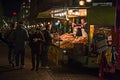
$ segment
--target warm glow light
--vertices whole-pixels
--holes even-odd
[[[79,12],[80,14],[78,15],[83,16],[87,16],[87,9],[80,9]]]
[[[92,2],[92,0],[86,0],[86,2]]]
[[[81,0],[80,2],[79,0],[79,5],[83,6],[85,3],[85,1]]]
[[[87,16],[87,9],[79,9],[75,10],[77,9],[71,9],[73,10],[68,10],[68,15],[67,15],[70,19],[70,17],[83,16]]]
[[[92,42],[94,31],[94,25],[90,25],[90,42]]]

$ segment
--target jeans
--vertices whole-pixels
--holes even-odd
[[[43,66],[47,66],[48,64],[48,56],[49,46],[45,46],[44,45],[43,50],[41,54],[41,65]]]
[[[15,52],[15,60],[16,66],[23,65],[25,64],[25,49],[16,49]]]
[[[9,50],[8,48],[8,60],[9,64],[13,63],[15,56],[14,50],[14,46],[8,46]]]
[[[39,68],[40,60],[40,52],[38,51],[39,52],[35,52],[31,50],[32,63],[32,68],[36,68],[37,70]]]

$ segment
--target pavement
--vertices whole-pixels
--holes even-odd
[[[8,61],[7,57],[8,49],[6,44],[0,42],[0,80],[101,80],[98,77],[98,69],[96,68],[84,68],[79,66],[81,65],[77,64],[68,64],[60,66],[55,66],[51,65],[49,69],[46,69],[40,68],[39,71],[33,71],[29,70],[31,69],[31,64],[30,51],[29,47],[26,48],[26,52],[25,65],[25,69],[17,69],[13,68],[8,65]],[[119,72],[119,71],[115,74],[110,74],[111,78],[110,76],[109,79],[103,79],[106,80],[120,80],[119,76],[118,78],[119,75],[120,77]]]
[[[38,71],[33,71],[29,70],[31,69],[31,64],[30,53],[28,53],[29,51],[28,49],[26,52],[27,53],[29,54],[26,55],[25,64],[25,69],[19,69],[13,68],[10,66],[8,64],[7,54],[8,50],[7,45],[2,43],[2,45],[0,42],[0,80],[53,80],[53,78],[49,75],[48,70],[49,69],[41,69]]]

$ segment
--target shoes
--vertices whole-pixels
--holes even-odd
[[[38,71],[40,69],[37,68],[34,70]]]
[[[9,63],[9,66],[14,68],[14,63]]]
[[[99,73],[99,78],[102,79],[103,79],[103,73]]]
[[[14,68],[14,63],[12,63],[12,67]]]
[[[42,66],[39,68],[43,69],[46,67]]]
[[[31,68],[31,71],[35,70],[36,71],[40,70],[39,69],[39,68],[34,69],[36,68]]]
[[[12,63],[9,63],[9,66],[12,67]]]
[[[35,68],[32,68],[31,71],[35,70]]]
[[[21,65],[20,68],[23,69],[25,68],[25,65]]]
[[[51,68],[49,66],[45,66],[46,70],[47,69]]]
[[[20,69],[20,67],[18,66],[14,66],[14,69]]]
[[[24,69],[25,67],[25,65],[19,65],[21,66],[18,65],[16,66],[14,66],[14,69]],[[13,64],[11,65],[13,66]]]
[[[39,68],[45,69],[49,69],[51,67],[47,66],[44,66],[46,67],[42,66]]]

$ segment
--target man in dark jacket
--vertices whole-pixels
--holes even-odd
[[[24,26],[22,21],[21,21],[17,24],[19,25],[15,28],[17,29],[15,30],[13,35],[14,35],[15,51],[15,56],[16,54],[15,58],[15,62],[17,67],[21,66],[20,67],[20,68],[24,68],[25,66],[25,41],[29,40],[28,39],[28,34],[27,30],[25,30]],[[19,61],[20,58],[20,63]]]
[[[14,56],[15,58],[14,48],[15,46],[13,38],[13,34],[16,28],[16,26],[13,22],[10,27],[10,30],[6,32],[5,39],[7,43],[8,47],[8,61],[10,66],[14,67]]]
[[[89,31],[90,27],[89,26],[84,18],[82,18],[81,21],[81,23],[77,29],[76,37],[77,36],[79,36],[88,37],[89,35]],[[85,36],[85,35],[86,35],[87,36]]]

